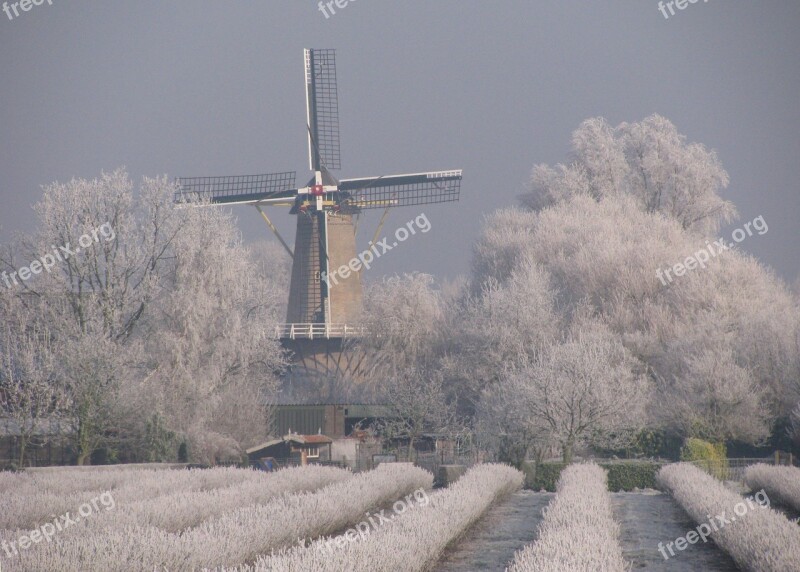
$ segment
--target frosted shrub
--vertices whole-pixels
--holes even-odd
[[[753,490],[765,490],[772,501],[800,511],[800,469],[787,466],[772,466],[759,464],[747,468],[745,475],[745,483]]]
[[[335,543],[323,538],[307,547],[296,547],[277,554],[259,559],[254,567],[244,566],[238,570],[254,572],[299,572],[303,571],[328,572],[355,571],[385,572],[429,570],[447,547],[484,514],[492,503],[522,487],[524,476],[518,471],[505,465],[487,464],[474,467],[450,487],[430,495],[427,504],[420,503],[412,509],[392,515],[389,520],[373,530],[359,527],[358,536],[351,530]]]
[[[264,474],[248,469],[216,468],[212,469],[167,471],[159,470],[74,471],[69,469],[62,472],[27,472],[20,475],[13,488],[2,492],[0,504],[0,529],[32,528],[53,514],[63,514],[69,511],[75,511],[78,506],[103,492],[110,491],[119,505],[179,492],[206,491],[246,482],[263,482]]]
[[[351,478],[353,474],[342,468],[312,466],[288,468],[272,473],[252,471],[252,479],[228,487],[197,491],[178,492],[121,504],[115,510],[102,513],[89,520],[81,527],[70,528],[65,534],[86,534],[86,527],[99,531],[127,526],[154,526],[170,532],[177,532],[185,528],[195,526],[210,518],[241,508],[265,503],[279,495],[316,490],[324,486]],[[79,503],[67,509],[74,512]],[[46,506],[42,505],[37,512],[46,511]],[[67,500],[78,500],[73,494]],[[65,504],[64,499],[58,499],[60,504]]]
[[[258,478],[258,473],[250,469],[224,467],[207,469],[178,469],[174,470],[133,468],[125,468],[113,470],[104,468],[64,467],[51,471],[37,470],[14,474],[15,479],[4,492],[27,494],[35,492],[45,492],[62,495],[80,492],[104,491],[121,489],[127,485],[161,487],[169,492],[212,489]]]
[[[124,511],[138,524],[158,527],[171,532],[176,532],[188,527],[196,526],[213,517],[247,506],[263,504],[282,494],[314,491],[324,486],[340,482],[353,477],[352,473],[343,468],[313,466],[287,468],[273,473],[260,473],[264,478],[247,481],[230,487],[199,491],[174,493],[131,504]]]
[[[742,497],[730,491],[719,481],[693,465],[681,463],[662,467],[657,477],[659,485],[670,492],[676,501],[696,523],[700,523],[698,530],[703,527],[718,546],[729,554],[743,570],[758,572],[792,572],[800,570],[800,528],[781,514],[769,508],[769,498],[743,513],[734,507],[747,505]]]
[[[539,527],[537,540],[517,552],[509,568],[509,572],[612,572],[628,570],[619,541],[619,525],[614,521],[610,498],[607,488],[607,473],[596,464],[570,465],[563,470],[557,485],[557,494],[548,506],[543,520]]]
[[[373,471],[359,474],[311,493],[301,493],[277,497],[263,504],[239,508],[207,520],[198,526],[176,534],[143,524],[89,527],[81,534],[65,534],[56,537],[52,544],[39,544],[6,561],[9,570],[35,570],[39,572],[74,570],[84,572],[121,572],[163,570],[191,570],[205,567],[234,566],[253,561],[259,556],[290,545],[301,538],[312,538],[337,532],[361,520],[365,512],[395,500],[420,488],[430,488],[434,477],[428,472],[408,464],[386,464]]]

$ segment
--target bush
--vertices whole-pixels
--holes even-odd
[[[532,481],[529,485],[530,488],[537,491],[541,490],[545,490],[549,492],[555,492],[557,483],[561,473],[566,465],[563,463],[540,463],[535,466]]]
[[[656,477],[663,464],[655,462],[621,462],[619,463],[602,463],[599,465],[608,471],[608,489],[613,492],[620,491],[630,491],[634,489],[656,488]]]
[[[559,480],[557,494],[548,506],[541,524],[538,529],[537,540],[516,552],[513,561],[507,570],[511,572],[558,571],[588,571],[621,572],[629,569],[629,564],[625,562],[619,542],[619,526],[614,520],[606,479],[606,472],[595,464],[574,464],[565,470]]]
[[[681,451],[681,461],[694,463],[719,479],[724,479],[728,473],[727,451],[724,443],[715,444],[696,438],[687,438]]]
[[[785,466],[773,466],[758,464],[747,468],[745,474],[745,483],[753,490],[764,489],[771,499],[778,503],[800,512],[800,468]]]
[[[361,571],[393,571],[418,572],[431,569],[448,546],[457,539],[488,510],[492,504],[519,489],[523,481],[522,473],[504,464],[481,464],[472,468],[454,484],[427,497],[423,508],[406,511],[389,516],[391,524],[370,528],[367,522],[363,521],[338,537],[319,539],[308,547],[300,546],[259,558],[254,567],[239,567],[240,572],[293,572],[311,570],[318,572]]]
[[[187,463],[189,460],[188,446],[185,440],[180,443],[178,450],[178,463]]]
[[[262,504],[252,504],[232,510],[230,505],[221,513],[203,521],[199,526],[185,529],[179,535],[136,520],[115,526],[106,526],[106,520],[121,519],[127,503],[118,488],[113,488],[117,509],[103,519],[97,515],[60,534],[58,543],[40,543],[36,550],[19,551],[14,569],[59,572],[66,570],[82,570],[88,572],[124,572],[160,569],[181,570],[217,569],[255,561],[258,556],[289,546],[303,538],[313,538],[337,532],[362,520],[366,511],[380,508],[420,488],[428,490],[432,487],[433,475],[408,463],[387,463],[374,470],[354,475],[338,470],[347,478],[311,492],[281,494]],[[282,472],[266,474],[258,471],[235,469],[215,469],[211,471],[164,471],[181,482],[209,475],[239,474],[249,480],[272,480]],[[219,490],[218,496],[227,496],[231,503],[240,504],[252,497],[246,491],[240,496]],[[200,506],[201,513],[218,506],[212,498]],[[77,499],[67,499],[71,510],[81,502]],[[131,496],[137,492],[138,482],[133,482],[129,492]],[[151,508],[166,510],[161,502],[155,501]],[[61,514],[60,508],[44,514]],[[96,489],[85,491],[84,499]],[[200,489],[198,497],[205,496]]]
[[[663,463],[645,461],[624,461],[626,462],[603,463],[597,463],[608,472],[608,488],[610,492],[625,491],[630,491],[635,489],[656,488],[656,475],[663,465]],[[530,471],[526,471],[526,487],[537,491],[543,489],[549,492],[555,492],[558,479],[565,466],[563,463],[541,463]]]
[[[618,458],[628,460],[645,460],[658,458],[669,459],[677,461],[680,455],[680,451],[683,444],[683,438],[677,436],[663,430],[653,429],[644,429],[635,435],[634,439],[625,448],[607,448],[596,443],[592,443],[592,450],[597,456],[605,458]]]
[[[669,465],[659,472],[658,481],[662,488],[670,492],[675,500],[698,526],[698,533],[704,531],[703,541],[710,535],[714,543],[731,556],[741,570],[772,572],[793,571],[800,570],[800,529],[782,514],[770,508],[768,495],[761,498],[762,491],[745,500],[741,495],[726,489],[725,485],[694,465],[681,463]],[[726,524],[724,519],[717,523],[726,514],[731,515],[730,522]],[[717,515],[714,520],[708,515]],[[737,510],[741,506],[745,512]]]
[[[696,438],[687,438],[681,451],[681,461],[690,462],[705,460],[720,460],[726,458],[726,451],[724,443],[715,444]]]

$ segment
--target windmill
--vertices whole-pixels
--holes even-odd
[[[255,207],[293,260],[286,324],[279,326],[277,333],[285,345],[296,354],[295,362],[309,374],[329,376],[333,373],[355,375],[361,368],[362,356],[355,360],[341,351],[344,338],[360,335],[362,292],[360,272],[355,272],[331,285],[324,279],[336,269],[346,265],[357,257],[354,219],[362,210],[385,209],[373,242],[375,242],[389,208],[450,202],[459,200],[462,171],[456,170],[347,179],[337,179],[330,171],[341,169],[335,49],[305,49],[304,53],[309,167],[315,174],[305,186],[297,188],[295,184],[296,172],[287,172],[242,176],[179,178],[175,202],[191,205],[251,205]],[[293,251],[264,211],[265,207],[289,207],[289,213],[297,217],[295,246]]]

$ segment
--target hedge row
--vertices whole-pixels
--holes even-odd
[[[656,475],[665,463],[645,461],[632,461],[628,462],[597,463],[608,472],[608,488],[610,492],[625,491],[630,491],[634,489],[656,488]],[[542,463],[537,466],[533,463],[524,465],[524,471],[526,475],[526,487],[537,491],[544,490],[555,493],[557,481],[566,465],[554,462],[552,463]]]

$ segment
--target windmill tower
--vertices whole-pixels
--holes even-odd
[[[459,200],[462,171],[457,170],[337,180],[330,171],[341,169],[335,51],[330,49],[305,49],[304,53],[309,167],[315,174],[305,186],[296,188],[294,172],[244,176],[180,178],[176,202],[205,205],[253,205],[293,259],[287,318],[277,333],[284,345],[294,353],[294,373],[305,377],[325,379],[348,377],[357,379],[365,372],[363,355],[345,351],[345,339],[361,334],[362,288],[360,272],[354,272],[329,284],[325,278],[357,258],[354,217],[365,209],[385,209],[373,243],[377,238],[389,208],[450,202]],[[291,249],[263,210],[267,207],[289,207],[289,213],[297,217],[295,247]]]

